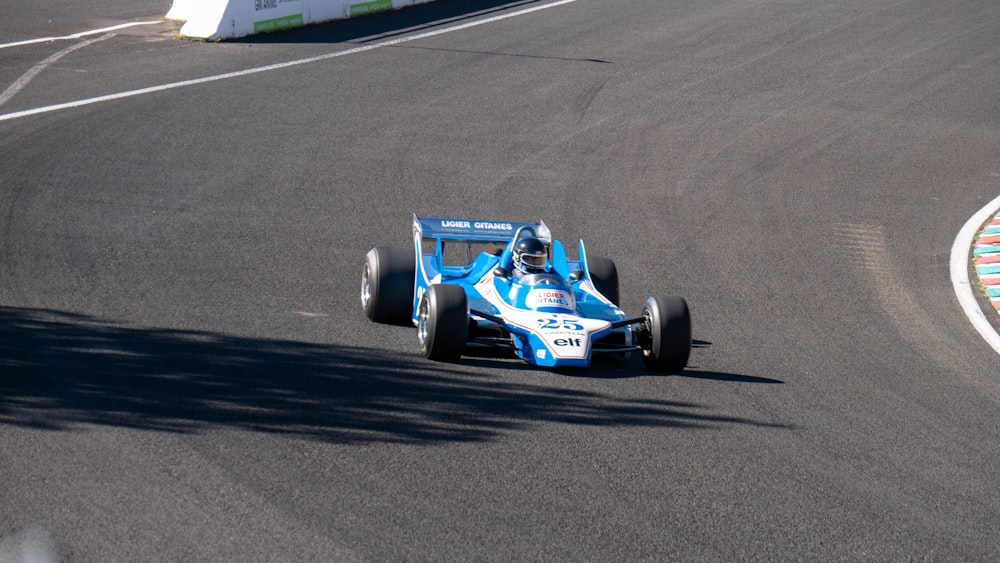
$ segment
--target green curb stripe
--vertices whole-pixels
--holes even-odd
[[[254,33],[263,33],[298,27],[304,26],[302,13],[293,15],[254,22]]]
[[[1000,274],[1000,264],[993,264],[991,265],[977,266],[976,269],[980,276],[985,275],[989,275]]]
[[[1000,276],[1000,263],[974,266],[980,279],[979,286],[990,300],[992,304],[1000,314],[1000,286],[997,282],[996,276]],[[1000,255],[1000,245],[991,241],[1000,234],[1000,225],[987,224],[978,235],[978,239],[972,248],[973,256],[978,259],[987,256],[995,256]],[[993,223],[1000,219],[1000,212],[999,210],[989,222]],[[991,242],[984,242],[988,236]]]
[[[350,17],[355,17],[393,9],[392,0],[371,0],[373,1],[363,2],[355,4],[351,4],[350,9]]]

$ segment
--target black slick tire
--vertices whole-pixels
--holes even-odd
[[[444,284],[432,284],[423,294],[418,310],[418,338],[422,354],[427,358],[438,361],[457,361],[464,352],[469,334],[469,313],[467,296],[464,289],[460,286]]]
[[[640,340],[646,364],[650,369],[661,372],[674,373],[682,371],[686,365],[690,355],[692,340],[691,317],[686,301],[681,297],[668,295],[650,297],[646,300],[642,312],[645,321],[640,331]]]
[[[403,323],[411,320],[414,292],[415,268],[415,253],[412,248],[383,246],[375,246],[367,254],[362,276],[361,299],[364,312],[370,320],[382,323]]]

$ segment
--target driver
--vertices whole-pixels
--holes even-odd
[[[534,237],[522,237],[515,245],[513,252],[513,273],[516,279],[520,279],[526,275],[532,274],[545,273],[548,254],[546,244],[541,240]]]

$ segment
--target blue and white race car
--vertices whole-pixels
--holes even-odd
[[[413,248],[377,246],[368,251],[362,275],[361,302],[369,320],[386,323],[412,322],[417,328],[421,353],[430,360],[457,361],[469,346],[506,347],[531,364],[549,367],[588,367],[594,354],[641,351],[650,369],[671,372],[683,371],[691,350],[691,324],[688,306],[682,297],[668,295],[648,297],[639,316],[629,317],[618,306],[618,272],[611,259],[587,256],[583,242],[579,240],[576,260],[568,259],[563,245],[553,238],[544,222],[535,223],[413,217]]]

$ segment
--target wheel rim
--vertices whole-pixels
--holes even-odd
[[[428,334],[429,308],[426,297],[421,300],[418,312],[418,327],[417,325],[419,343],[422,349],[424,347]]]
[[[651,356],[652,350],[652,320],[650,311],[648,309],[644,309],[642,313],[644,321],[640,327],[638,336],[639,344],[642,349],[643,356],[647,358]]]
[[[369,302],[371,298],[370,275],[370,265],[365,264],[362,277],[361,296],[362,305],[367,308]]]

